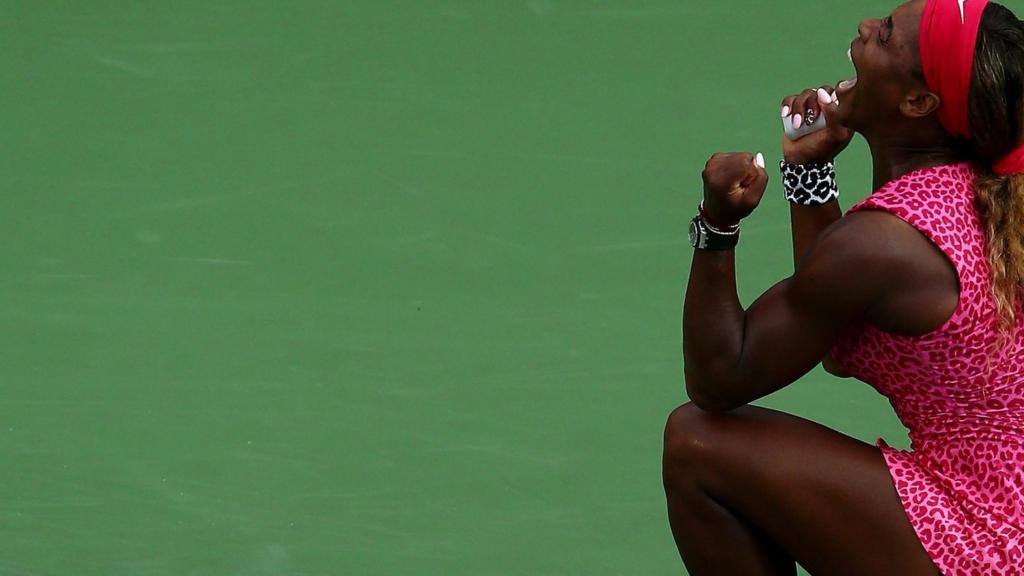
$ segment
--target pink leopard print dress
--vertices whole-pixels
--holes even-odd
[[[881,210],[894,214],[927,236],[951,261],[960,277],[960,300],[951,318],[936,331],[920,337],[902,337],[861,323],[844,332],[831,354],[840,367],[886,396],[909,433],[912,451],[896,450],[879,437],[877,444],[883,454],[908,517],[928,553],[945,576],[977,576],[1024,575],[1024,339],[1024,313],[1018,311],[1017,336],[1000,343],[985,251],[984,233],[973,205],[973,172],[967,163],[921,169],[891,182],[848,210]]]

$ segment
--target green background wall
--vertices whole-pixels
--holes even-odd
[[[679,318],[691,251],[684,235],[701,191],[699,170],[716,150],[764,151],[771,164],[780,154],[779,102],[785,94],[852,75],[845,53],[859,19],[884,15],[895,5],[884,2],[541,0],[68,2],[13,0],[0,6],[0,173],[5,181],[0,231],[0,575],[443,575],[678,574],[682,570],[667,527],[660,484],[661,433],[667,412],[683,401]],[[760,403],[804,416],[870,442],[879,436],[906,447],[905,434],[884,399],[861,382],[835,379],[819,371]],[[788,214],[774,170],[769,194],[746,226],[738,260],[745,303],[791,272]],[[839,163],[845,206],[869,193],[868,157],[859,139]]]

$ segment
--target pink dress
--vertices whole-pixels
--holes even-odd
[[[1024,327],[1024,310],[1018,309],[1017,334],[1000,342],[985,250],[984,233],[973,205],[973,172],[967,163],[920,169],[891,182],[848,210],[884,210],[902,219],[927,236],[952,261],[960,277],[960,299],[953,316],[936,331],[916,338],[894,335],[860,322],[844,332],[832,352],[833,358],[847,372],[869,384],[888,399],[910,435],[911,451],[896,450],[879,437],[877,444],[883,454],[908,517],[926,550],[945,576],[1024,575]]]

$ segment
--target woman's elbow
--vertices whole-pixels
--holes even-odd
[[[851,378],[850,374],[844,370],[841,366],[831,355],[827,355],[822,361],[822,366],[825,371],[835,376],[842,378]]]
[[[702,390],[702,387],[696,384],[696,380],[687,377],[686,386],[686,392],[690,401],[699,408],[707,412],[725,412],[733,410],[745,404],[706,390]]]

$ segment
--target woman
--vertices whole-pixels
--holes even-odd
[[[795,574],[797,562],[814,575],[1024,575],[1024,309],[1021,305],[1024,251],[1024,24],[1003,6],[981,0],[913,0],[883,19],[862,22],[850,48],[857,79],[785,99],[782,110],[797,126],[825,114],[829,129],[784,144],[784,183],[791,205],[796,271],[744,311],[736,295],[733,252],[740,220],[751,213],[762,197],[768,178],[762,158],[744,154],[714,155],[705,168],[704,202],[690,229],[695,252],[685,299],[683,324],[686,385],[691,402],[673,411],[665,431],[664,476],[670,522],[680,554],[691,576]],[[830,372],[853,375],[885,394],[910,432],[912,452],[893,450],[880,439],[874,447],[807,420],[747,404],[793,382],[824,360]],[[872,152],[875,193],[841,215],[830,162],[846,147],[855,131],[865,137]]]

